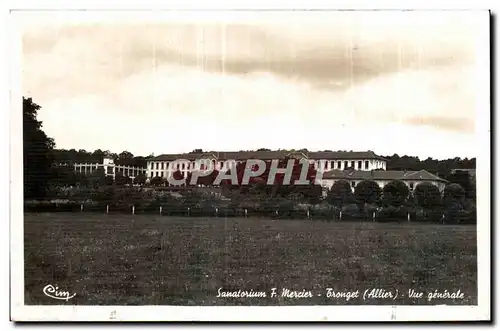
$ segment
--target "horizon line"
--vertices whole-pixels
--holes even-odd
[[[271,149],[263,147],[251,150],[252,149],[246,150],[204,150],[200,148],[202,152],[195,152],[196,148],[189,152],[163,153],[159,153],[157,154],[153,152],[148,154],[135,154],[128,150],[124,150],[119,152],[114,152],[108,149],[103,149],[99,148],[92,150],[88,150],[84,148],[59,148],[55,147],[54,150],[62,150],[67,151],[74,150],[78,152],[82,150],[88,153],[92,153],[98,150],[118,155],[124,152],[131,153],[135,157],[140,157],[147,158],[151,156],[156,157],[163,155],[181,155],[185,154],[208,153],[224,153],[231,152],[235,153],[242,152],[256,152],[260,149],[266,149],[269,151],[259,151],[260,152],[264,152],[291,151],[300,152],[305,149],[308,152],[344,152],[348,153],[361,152],[373,152],[375,155],[385,157],[392,157],[395,155],[402,157],[416,158],[423,161],[428,159],[439,160],[437,161],[451,160],[456,158],[464,160],[466,159],[470,160],[477,159],[477,156],[469,157],[471,156],[459,156],[444,158],[440,158],[428,156],[424,158],[418,156],[399,153],[386,154],[378,153],[373,150],[368,149],[364,150],[308,150],[307,148],[299,149]]]

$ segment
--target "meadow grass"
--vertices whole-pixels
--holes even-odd
[[[75,213],[25,214],[24,226],[25,282],[25,304],[114,305],[255,305],[436,304],[477,305],[477,258],[476,227],[469,225],[439,225],[406,223],[334,222],[295,220],[267,220],[255,218],[201,218]],[[274,287],[278,289],[311,290],[315,295],[311,298],[294,299],[281,297],[251,298],[217,298],[218,289],[235,290],[271,291]],[[429,302],[426,295],[421,299],[408,299],[408,289],[427,293],[436,290],[453,292],[459,289],[465,294],[463,300],[436,299]],[[54,300],[44,295],[42,289],[47,283],[77,294],[68,302]],[[397,299],[362,299],[362,292],[374,288],[400,293]],[[350,300],[326,298],[326,288],[332,288],[336,291],[360,291],[360,298]]]

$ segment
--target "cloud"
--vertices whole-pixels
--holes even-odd
[[[426,135],[426,139],[438,139],[453,144],[453,137],[459,137],[462,150],[449,146],[439,153],[455,152],[473,154],[474,148],[463,142],[474,133],[475,111],[474,79],[475,67],[475,28],[461,17],[417,19],[404,15],[389,22],[382,18],[370,20],[358,15],[350,18],[313,20],[306,24],[235,24],[63,25],[27,30],[23,39],[23,90],[43,107],[40,115],[49,134],[55,136],[58,146],[128,150],[144,154],[169,152],[182,145],[180,152],[196,148],[225,149],[302,147],[324,149],[370,149],[391,154],[391,148],[399,153],[424,153],[428,145],[403,143],[405,139],[395,138],[394,133]],[[245,141],[244,132],[254,137]],[[389,144],[380,137],[393,140]]]
[[[441,145],[428,145],[428,141],[446,141],[448,145],[441,153],[455,151],[469,155],[474,152],[474,146],[462,143],[470,132],[468,127],[474,120],[469,118],[465,127],[447,127],[445,123],[456,123],[454,111],[446,112],[438,107],[428,109],[424,106],[439,104],[440,96],[447,100],[451,97],[429,93],[426,82],[438,79],[432,73],[402,74],[377,79],[345,91],[327,91],[267,73],[257,73],[245,76],[225,76],[172,65],[164,65],[154,73],[147,72],[131,76],[107,92],[97,96],[89,95],[58,102],[46,103],[40,115],[47,130],[61,147],[83,146],[89,149],[105,148],[115,150],[126,150],[141,154],[190,151],[194,148],[236,150],[264,147],[273,148],[289,148],[332,149],[375,150],[380,153],[421,153],[417,155],[433,155]],[[460,150],[452,139],[459,135]],[[402,84],[408,79],[414,81],[413,85]],[[415,138],[417,134],[418,142],[410,143]]]
[[[26,64],[34,75],[41,70],[41,76],[57,80],[59,72],[69,72],[67,91],[85,91],[92,93],[101,86],[153,67],[173,63],[197,68],[201,70],[229,74],[244,74],[264,71],[285,77],[299,79],[328,89],[341,88],[382,75],[408,69],[423,69],[428,67],[467,64],[474,60],[474,26],[461,20],[462,16],[456,15],[447,20],[441,15],[433,20],[433,15],[422,15],[401,12],[389,17],[393,22],[386,22],[387,16],[369,15],[369,19],[363,20],[366,14],[337,16],[337,21],[331,17],[307,24],[241,24],[217,24],[107,25],[103,24],[87,25],[73,25],[32,30],[27,30],[24,40]],[[85,80],[87,76],[100,77],[92,82]],[[41,82],[30,82],[28,90]],[[40,62],[48,63],[44,67]],[[46,72],[55,69],[55,73]]]

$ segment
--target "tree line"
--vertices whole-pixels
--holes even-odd
[[[467,192],[460,184],[452,183],[448,184],[442,193],[441,193],[436,185],[428,182],[424,182],[417,185],[412,192],[404,182],[397,180],[391,181],[381,189],[376,182],[368,180],[358,183],[353,192],[348,181],[341,180],[335,182],[328,192],[326,200],[331,204],[341,209],[349,205],[354,205],[361,211],[366,211],[367,207],[371,212],[382,210],[385,218],[397,217],[404,217],[408,212],[416,207],[428,214],[434,214],[434,218],[442,218],[446,213],[446,218],[451,219],[457,218],[457,215],[466,211],[475,213],[476,204],[475,199],[471,192]]]
[[[56,149],[54,140],[46,135],[43,129],[42,122],[37,119],[38,111],[42,108],[30,98],[23,98],[23,151],[24,173],[24,192],[25,198],[44,198],[52,186],[73,186],[77,185],[97,187],[103,185],[112,184],[113,180],[107,176],[101,168],[89,175],[75,173],[73,167],[74,163],[101,163],[105,156],[113,158],[115,164],[140,167],[145,167],[147,159],[154,155],[136,156],[126,150],[119,153],[103,150],[88,151],[81,149]],[[400,156],[396,154],[392,156],[387,156],[387,170],[418,170],[425,169],[461,186],[469,197],[475,196],[475,184],[466,173],[452,173],[452,169],[461,168],[475,168],[475,159],[459,158],[440,160],[429,158],[421,161],[418,157]],[[311,192],[319,192],[320,188],[313,185],[306,187],[287,186],[279,184],[282,178],[278,174],[276,185],[269,187],[265,185],[267,173],[251,180],[252,185],[241,187],[235,187],[226,182],[220,183],[231,189],[237,189],[245,193],[251,191],[265,191],[272,195],[286,195],[294,193],[315,196]],[[117,173],[114,183],[115,185],[134,184],[145,185],[146,177],[141,174],[133,180]],[[217,175],[216,171],[212,175],[199,178],[199,184],[209,187]],[[164,179],[157,178],[152,178],[151,185],[164,185]],[[240,180],[244,163],[237,167],[239,180]],[[314,172],[312,166],[307,176],[310,180]],[[178,171],[174,175],[178,178],[183,175]],[[299,170],[294,170],[294,178],[298,176]],[[258,150],[268,150],[262,148]],[[190,181],[190,177],[186,180]]]

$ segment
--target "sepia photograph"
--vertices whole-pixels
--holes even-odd
[[[16,27],[12,36],[11,97],[11,320],[177,321],[216,320],[292,321],[297,320],[348,321],[393,320],[490,320],[490,152],[489,11],[249,11],[19,11],[9,14]]]

